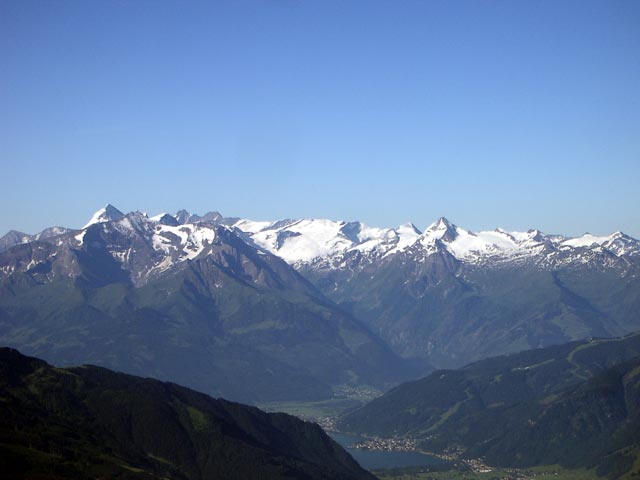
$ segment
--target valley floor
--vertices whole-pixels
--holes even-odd
[[[453,463],[420,467],[370,470],[381,480],[542,480],[546,479],[561,480],[602,480],[596,474],[588,470],[569,470],[555,465],[525,469],[503,468],[494,468],[477,461],[462,461],[437,455],[444,460],[453,460]],[[341,396],[326,400],[311,402],[277,402],[262,404],[258,406],[268,411],[279,411],[289,413],[305,420],[317,422],[327,431],[336,431],[335,420],[340,414],[360,406],[369,398],[346,398]],[[379,450],[389,450],[384,447]]]
[[[256,406],[265,411],[270,412],[284,412],[298,417],[304,420],[313,421],[318,423],[326,430],[334,430],[333,425],[336,418],[342,414],[360,407],[377,397],[381,396],[383,392],[368,386],[360,386],[356,387],[346,386],[337,387],[332,398],[314,401],[289,401],[257,403]]]
[[[465,466],[454,466],[444,470],[434,471],[434,469],[420,468],[377,470],[372,472],[381,480],[505,480],[542,480],[546,479],[561,480],[598,480],[602,478],[587,470],[569,470],[556,466],[535,467],[528,469],[497,469],[487,472],[472,471]]]

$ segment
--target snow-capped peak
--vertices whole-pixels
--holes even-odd
[[[429,253],[433,252],[440,248],[444,248],[459,260],[474,261],[483,257],[498,255],[504,257],[513,257],[532,254],[543,248],[545,236],[537,230],[530,230],[526,232],[512,232],[499,228],[492,231],[486,231],[474,232],[463,229],[449,222],[446,218],[442,217],[428,227],[416,242]]]
[[[421,235],[422,233],[412,222],[408,222],[403,224],[402,224],[395,229],[396,231],[405,233],[409,234],[410,233],[417,235]]]
[[[82,227],[83,230],[94,224],[118,220],[124,217],[124,214],[111,204],[107,204],[107,205],[96,212],[94,214],[87,224]]]
[[[453,242],[459,234],[458,231],[458,227],[451,223],[444,217],[440,217],[437,221],[428,226],[422,235],[422,243],[427,243],[431,244],[438,240],[445,242]]]
[[[413,223],[408,222],[397,227],[389,232],[389,236],[393,235],[397,240],[394,247],[388,250],[385,254],[385,256],[402,250],[415,243],[418,238],[423,234]]]
[[[565,240],[561,243],[562,246],[579,247],[588,247],[594,245],[601,245],[611,238],[608,236],[595,236],[587,232],[579,237],[572,238]]]
[[[341,230],[346,224],[341,222],[319,219],[313,220],[306,219],[290,222],[255,222],[248,220],[237,221],[233,226],[250,235],[257,245],[278,255],[286,261],[293,264],[299,262],[308,262],[320,257],[325,257],[343,250],[353,244],[353,239],[348,238]]]
[[[279,256],[289,263],[294,265],[315,263],[335,256],[342,257],[351,252],[367,256],[371,258],[384,256],[400,250],[415,242],[421,233],[412,223],[405,224],[395,229],[370,227],[360,222],[349,222],[320,219],[305,219],[301,220],[283,220],[275,222],[258,222],[247,220],[240,220],[232,225],[242,231],[252,239],[255,244]]]
[[[597,245],[606,246],[614,242],[624,242],[633,241],[633,239],[620,231],[618,231],[606,236],[595,236],[589,233],[586,233],[581,236],[564,240],[561,244],[566,246],[579,247],[587,247]]]
[[[102,245],[110,253],[112,257],[123,264],[124,268],[131,271],[132,279],[135,284],[142,284],[153,275],[157,275],[173,267],[206,254],[210,249],[216,237],[216,229],[228,228],[204,223],[184,224],[180,225],[175,217],[169,214],[163,213],[150,218],[145,214],[136,211],[127,214],[116,220],[101,223],[93,228],[85,229],[75,236],[76,247],[89,248],[94,244]],[[94,242],[85,245],[85,237],[89,233]]]
[[[638,241],[619,231],[618,231],[606,236],[595,236],[589,233],[586,233],[579,237],[565,239],[560,243],[560,247],[582,248],[603,247],[611,251],[619,256],[629,254],[633,255],[638,254]]]

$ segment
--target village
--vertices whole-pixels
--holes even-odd
[[[391,451],[416,451],[416,441],[411,438],[379,438],[376,437],[355,443],[350,447],[366,450]]]

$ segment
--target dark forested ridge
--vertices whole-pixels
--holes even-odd
[[[422,448],[432,451],[458,450],[464,457],[474,458],[483,457],[490,464],[505,466],[528,466],[548,464],[560,464],[570,467],[595,467],[598,473],[614,478],[631,469],[640,456],[640,333],[616,339],[596,339],[487,359],[457,370],[440,370],[419,381],[403,384],[342,419],[339,425],[342,430],[381,436],[411,436],[418,440]]]
[[[267,414],[255,408],[210,397],[174,384],[131,376],[92,366],[59,369],[9,348],[0,348],[0,469],[3,478],[48,479],[77,478],[271,479],[374,479],[316,425],[285,414]]]

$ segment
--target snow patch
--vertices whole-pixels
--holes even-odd
[[[199,226],[191,224],[172,226],[157,224],[151,240],[154,249],[168,255],[176,254],[182,259],[193,259],[202,253],[207,246],[211,245],[215,238],[215,230],[206,226]]]
[[[86,230],[82,230],[80,233],[74,236],[74,239],[78,242],[79,246],[83,245],[84,241],[84,237],[86,233]]]
[[[576,248],[585,247],[589,247],[595,245],[602,245],[611,239],[612,235],[604,237],[594,236],[586,232],[583,236],[569,239],[562,242],[561,243],[562,246],[568,246]]]

